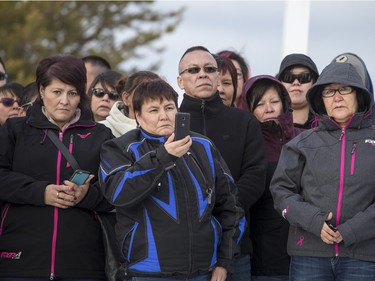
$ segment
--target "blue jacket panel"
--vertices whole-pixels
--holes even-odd
[[[139,129],[135,129],[116,139],[106,142],[102,147],[100,175],[101,186],[106,197],[117,209],[117,237],[122,256],[130,275],[172,276],[171,275],[189,276],[209,271],[216,264],[230,269],[233,258],[239,251],[239,243],[244,227],[243,211],[238,202],[237,189],[229,172],[224,166],[222,158],[210,141],[199,134],[191,133],[193,143],[188,153],[179,159],[169,154],[164,147],[165,138],[152,136]]]

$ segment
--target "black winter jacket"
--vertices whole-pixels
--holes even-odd
[[[239,199],[245,211],[247,219],[249,219],[249,209],[260,197],[263,193],[265,189],[266,168],[267,164],[262,134],[259,124],[256,118],[243,110],[227,106],[223,104],[217,92],[210,100],[201,100],[193,98],[185,94],[179,111],[191,113],[191,130],[202,134],[210,138],[220,152],[226,163],[233,177],[238,188]],[[252,250],[252,246],[249,236],[249,229],[247,228],[241,243],[241,254],[251,254]]]
[[[233,258],[239,253],[239,244],[245,225],[243,210],[239,205],[237,197],[237,189],[227,168],[222,166],[223,160],[209,139],[201,135],[191,132],[193,143],[188,152],[181,159],[168,154],[164,146],[165,138],[151,135],[140,129],[135,129],[116,139],[110,140],[103,145],[101,154],[100,183],[106,197],[117,209],[117,238],[128,276],[177,276],[185,278],[199,274],[208,273],[215,265],[225,267],[230,271]]]
[[[99,154],[102,143],[112,137],[110,130],[103,125],[94,123],[91,119],[90,112],[83,112],[79,121],[71,125],[62,132],[42,114],[41,104],[37,102],[33,105],[30,116],[8,119],[4,126],[0,128],[0,199],[3,203],[1,215],[0,242],[0,277],[27,277],[50,278],[68,277],[104,279],[104,253],[100,227],[95,217],[93,210],[102,211],[112,209],[103,196],[99,188],[97,178],[93,179],[86,197],[74,207],[63,209],[45,205],[45,189],[48,184],[61,184],[73,174],[73,170],[46,134],[48,130],[52,130],[69,149],[83,170],[87,170],[96,176],[99,165]]]

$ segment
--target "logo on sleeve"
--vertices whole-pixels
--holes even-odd
[[[21,251],[17,253],[15,252],[0,252],[0,259],[20,259],[21,257],[22,251]]]

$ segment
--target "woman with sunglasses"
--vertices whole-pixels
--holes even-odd
[[[104,120],[99,122],[110,128],[114,136],[118,137],[122,135],[131,130],[136,128],[136,124],[135,117],[133,109],[132,102],[133,93],[140,83],[144,81],[148,81],[161,78],[155,73],[150,71],[139,71],[134,73],[127,77],[123,77],[122,79],[117,82],[116,89],[117,93],[121,94],[121,101],[116,101],[112,107],[110,111],[108,116]]]
[[[293,118],[295,126],[306,129],[310,129],[314,120],[314,117],[310,111],[306,98],[306,93],[317,79],[319,75],[316,65],[311,58],[303,54],[289,54],[282,60],[277,78],[279,79],[287,90],[291,99],[293,112]]]
[[[291,258],[290,281],[300,280],[341,281],[351,280],[362,281],[375,280],[375,194],[374,190],[375,184],[374,172],[375,162],[375,133],[371,119],[372,96],[365,86],[354,66],[348,63],[333,62],[324,69],[317,81],[307,93],[307,99],[313,112],[319,119],[318,127],[303,132],[283,146],[279,161],[270,185],[270,190],[274,200],[276,209],[290,224],[288,239],[288,252]]]
[[[121,73],[111,70],[109,70],[98,75],[92,82],[89,91],[89,95],[91,98],[91,109],[93,117],[96,122],[103,121],[108,116],[110,111],[112,107],[116,101],[120,100],[120,96],[115,87],[123,75]]]
[[[17,83],[8,83],[0,87],[0,126],[1,126],[5,123],[8,118],[17,117],[19,113],[19,97],[22,95],[24,87],[21,84]]]
[[[11,118],[0,129],[0,202],[2,202],[0,227],[0,280],[59,280],[94,281],[105,280],[105,260],[101,229],[93,211],[107,211],[112,210],[99,188],[97,177],[99,165],[99,154],[102,143],[112,138],[110,130],[103,125],[95,123],[92,119],[88,98],[86,94],[86,70],[83,61],[79,58],[67,55],[57,55],[40,60],[36,70],[36,82],[39,96],[25,117]],[[89,171],[90,177],[80,186],[69,180],[75,171],[52,140],[53,135],[64,145],[73,156],[82,170]]]

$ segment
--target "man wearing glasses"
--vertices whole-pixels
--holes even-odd
[[[266,162],[261,131],[257,120],[244,111],[224,105],[217,90],[219,75],[216,60],[206,48],[201,46],[195,46],[186,50],[179,63],[179,74],[177,81],[179,87],[185,91],[180,108],[180,112],[189,112],[191,116],[191,130],[205,135],[211,139],[222,155],[238,188],[239,200],[245,210],[247,219],[249,218],[249,209],[261,196],[265,188],[265,170]],[[252,247],[249,235],[249,230],[246,225],[246,230],[241,242],[241,254],[236,256],[232,268],[224,268],[225,274],[234,273],[225,280],[247,281],[251,280],[250,269],[250,255]]]
[[[6,72],[5,65],[1,57],[0,58],[0,87],[6,84],[8,79],[7,73]]]
[[[307,92],[316,81],[319,75],[316,65],[311,58],[303,54],[289,54],[282,60],[277,78],[280,80],[287,90],[291,99],[291,106],[293,110],[293,120],[295,127],[310,129],[314,118],[313,114],[310,111],[306,96]]]

